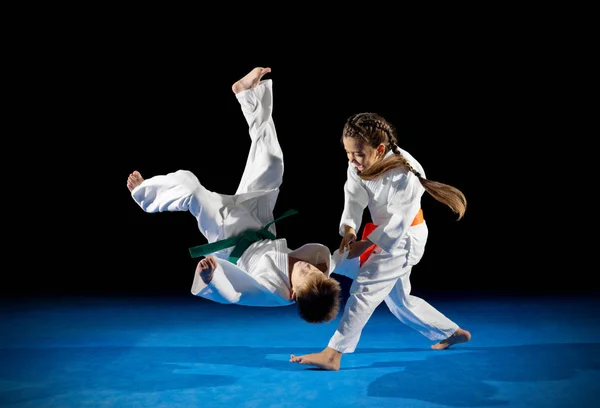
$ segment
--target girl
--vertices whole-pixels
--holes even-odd
[[[348,158],[347,180],[344,187],[345,201],[339,232],[343,238],[336,256],[338,265],[334,272],[354,279],[343,315],[336,331],[329,341],[328,347],[319,353],[290,357],[291,362],[313,365],[330,370],[339,370],[342,353],[354,353],[363,328],[378,305],[383,301],[398,319],[436,343],[432,345],[432,349],[441,350],[470,340],[471,335],[422,299],[411,295],[410,275],[412,267],[418,263],[423,255],[428,235],[428,229],[421,210],[421,198],[425,191],[447,206],[462,219],[466,209],[466,198],[461,191],[449,185],[426,179],[424,170],[417,160],[406,151],[398,147],[395,128],[380,115],[373,113],[360,113],[349,117],[343,129],[342,142]],[[365,226],[362,240],[357,241],[356,231],[360,229],[363,213],[368,206],[372,222]]]

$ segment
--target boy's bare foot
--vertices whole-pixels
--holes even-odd
[[[309,354],[301,356],[296,356],[292,354],[290,357],[290,362],[306,365],[312,365],[324,370],[334,371],[338,371],[340,367],[342,353],[339,352],[331,348],[327,347],[326,349],[318,353]]]
[[[266,74],[271,72],[271,68],[256,67],[245,76],[241,79],[235,82],[232,86],[232,91],[237,94],[248,89],[256,87],[259,83],[262,77]]]
[[[127,186],[130,192],[136,187],[140,185],[144,180],[140,173],[136,170],[128,176],[127,182]]]
[[[467,342],[471,339],[471,335],[469,331],[465,330],[459,328],[456,332],[446,339],[439,342],[431,346],[432,349],[437,350],[443,350],[448,348],[453,345],[461,343]]]
[[[209,284],[211,282],[214,275],[214,269],[216,268],[217,264],[214,256],[209,256],[199,261],[196,270],[202,280],[205,284]]]

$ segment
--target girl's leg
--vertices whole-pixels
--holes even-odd
[[[410,279],[411,265],[405,269],[389,294],[385,299],[385,302],[391,312],[403,323],[412,328],[431,340],[442,340],[448,338],[459,328],[457,324],[452,321],[424,300],[416,296],[410,295],[411,288]]]
[[[363,329],[377,306],[386,298],[398,279],[398,259],[388,254],[372,254],[368,261],[361,267],[350,289],[350,294],[337,329],[327,346],[342,353],[350,353],[354,351],[359,341]]]

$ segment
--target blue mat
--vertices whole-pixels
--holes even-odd
[[[325,347],[339,320],[321,325],[311,325],[298,318],[294,306],[279,308],[253,308],[218,304],[188,295],[176,296],[113,296],[26,298],[3,299],[0,307],[0,407],[291,407],[596,407],[600,394],[600,301],[598,296],[554,297],[531,296],[449,297],[422,296],[472,334],[472,341],[444,351],[430,350],[432,342],[398,322],[382,304],[367,324],[356,352],[343,357],[341,370],[337,372],[323,371],[289,362],[289,355],[316,352]]]

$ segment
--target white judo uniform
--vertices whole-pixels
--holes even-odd
[[[377,227],[367,238],[377,246],[361,267],[359,257],[347,260],[348,250],[341,254],[336,249],[333,260],[338,264],[333,272],[354,279],[346,306],[336,331],[330,340],[328,346],[342,353],[354,352],[364,327],[377,306],[384,301],[391,312],[402,322],[431,340],[444,340],[460,327],[421,298],[411,295],[410,275],[413,266],[417,264],[423,256],[428,235],[428,230],[426,222],[411,226],[413,220],[421,207],[421,198],[425,190],[416,176],[408,170],[395,168],[370,181],[360,179],[354,166],[349,162],[346,182],[344,188],[345,202],[340,224],[340,236],[344,234],[344,224],[352,227],[358,232],[361,225],[364,210],[368,207],[372,221]],[[419,174],[425,177],[424,169],[406,150],[399,150]],[[386,157],[395,153],[389,151]]]
[[[131,192],[133,198],[143,210],[149,213],[168,211],[188,211],[195,217],[199,230],[209,243],[236,236],[247,230],[258,230],[274,219],[273,213],[283,176],[283,155],[278,141],[272,116],[273,102],[272,79],[261,81],[257,87],[248,89],[235,95],[249,127],[251,145],[244,172],[237,190],[234,195],[221,194],[207,190],[193,173],[184,169],[146,179]],[[264,240],[256,242],[246,249],[235,265],[227,260],[233,248],[227,248],[214,253],[218,263],[210,284],[205,284],[196,271],[191,290],[192,294],[220,303],[268,307],[289,305],[295,303],[290,297],[290,285],[288,260],[290,255],[313,264],[326,263],[328,276],[333,268],[330,249],[318,243],[309,243],[295,250],[288,249],[286,239]],[[275,223],[267,230],[276,235]]]

